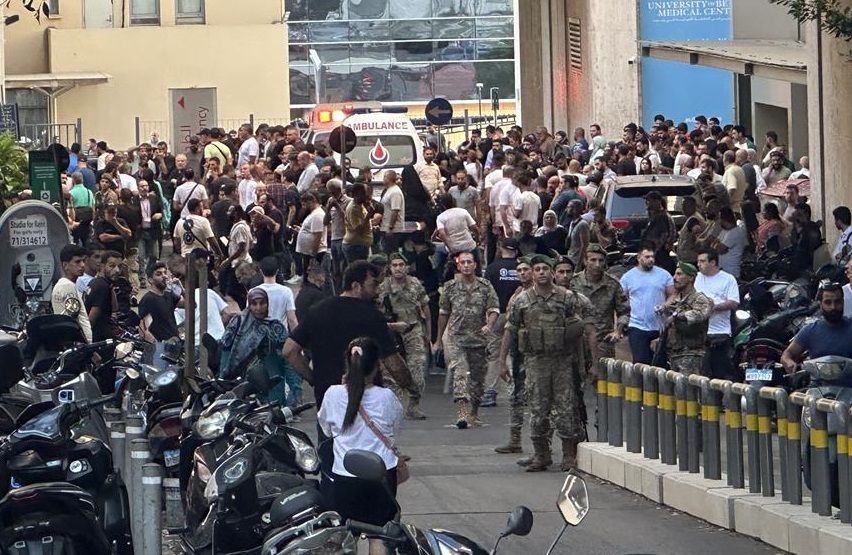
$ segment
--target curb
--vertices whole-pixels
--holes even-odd
[[[747,489],[735,489],[728,486],[723,474],[723,480],[706,480],[702,475],[679,471],[676,465],[666,465],[657,460],[646,459],[642,454],[626,452],[624,448],[601,443],[584,442],[579,445],[577,465],[580,470],[650,499],[729,530],[758,539],[777,548],[796,554],[821,555],[852,555],[852,525],[842,523],[838,520],[817,515],[810,510],[810,498],[803,498],[803,505],[792,505],[782,500],[780,495],[770,497],[749,493]]]

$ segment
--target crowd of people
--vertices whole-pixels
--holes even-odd
[[[262,364],[286,378],[290,405],[301,401],[304,380],[313,387],[325,434],[346,434],[356,420],[350,400],[385,407],[371,418],[392,440],[399,421],[396,405],[360,385],[338,386],[355,370],[358,383],[381,383],[394,392],[405,419],[427,418],[420,404],[427,373],[444,363],[453,376],[452,391],[458,429],[480,427],[483,408],[495,405],[504,380],[511,409],[509,442],[496,448],[499,453],[520,453],[525,406],[529,411],[533,456],[520,461],[528,471],[542,471],[553,465],[551,444],[554,431],[562,443],[561,469],[572,468],[586,425],[583,385],[600,356],[615,356],[615,344],[627,335],[634,362],[659,363],[664,353],[673,369],[728,379],[738,377],[732,361],[731,313],[740,303],[738,285],[744,253],[793,247],[791,268],[808,268],[824,238],[795,179],[808,177],[807,157],[794,165],[772,131],[758,148],[744,128],[699,116],[693,129],[658,116],[650,130],[628,123],[617,140],[608,142],[600,125],[552,134],[544,127],[476,130],[455,151],[427,143],[421,162],[373,175],[377,170],[339,165],[326,144],[303,144],[296,126],[242,125],[234,138],[217,129],[200,129],[185,152],[171,153],[166,142],[154,140],[122,152],[92,139],[86,149],[73,144],[67,187],[69,224],[76,244],[62,255],[66,278],[77,286],[54,288],[54,309],[87,320],[93,341],[112,334],[109,282],[124,274],[137,295],[144,284],[148,290],[139,300],[140,332],[150,341],[162,341],[180,334],[188,255],[205,257],[209,275],[207,330],[219,343],[218,373],[225,378],[242,374],[249,364]],[[621,240],[597,194],[606,181],[621,175],[680,174],[695,179],[695,194],[681,199],[684,223],[678,228],[668,210],[673,205],[656,189],[645,195],[648,217],[634,267],[618,278],[607,272],[607,260]],[[844,266],[852,255],[850,209],[840,206],[833,213],[840,234],[833,261]],[[762,196],[762,190],[790,179],[782,209]],[[335,407],[322,405],[327,392]],[[228,296],[242,312],[228,308]]]

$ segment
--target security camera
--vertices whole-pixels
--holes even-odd
[[[627,61],[629,65],[634,65],[636,62],[636,58],[637,57],[633,56],[627,59],[629,60]]]

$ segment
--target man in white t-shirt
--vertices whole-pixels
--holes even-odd
[[[207,293],[207,324],[206,333],[218,341],[222,338],[228,321],[235,315],[229,310],[227,302],[217,293],[212,289],[208,288]],[[195,295],[196,310],[194,311],[195,323],[195,346],[201,345],[200,324],[201,324],[199,307],[200,305],[200,291],[196,288]],[[185,309],[181,308],[175,308],[175,320],[177,325],[181,326],[185,319]]]
[[[205,209],[209,207],[209,200],[206,188],[205,186],[194,181],[195,173],[192,168],[187,168],[184,172],[186,180],[183,184],[177,187],[174,194],[172,203],[174,210],[180,210],[181,217],[186,217],[189,213],[187,205],[190,198],[196,198],[200,200]]]
[[[719,222],[722,230],[718,237],[711,240],[711,246],[719,253],[719,266],[727,273],[738,279],[740,275],[741,263],[744,250],[748,243],[747,233],[744,227],[737,225],[736,218],[731,208],[725,207],[719,211]]]
[[[665,269],[655,266],[654,244],[645,243],[640,246],[637,256],[637,265],[622,276],[620,282],[630,304],[630,316],[627,334],[634,362],[648,364],[652,363],[654,352],[651,348],[651,342],[659,337],[663,322],[657,309],[664,304],[666,298],[674,292],[674,282],[672,276]]]
[[[834,261],[839,265],[844,266],[852,254],[852,217],[852,213],[848,207],[844,206],[839,206],[832,211],[836,228],[840,231],[840,235],[832,253]]]
[[[528,174],[523,174],[518,177],[516,181],[520,187],[521,192],[517,199],[516,207],[519,211],[517,220],[518,226],[515,231],[520,233],[520,222],[525,221],[530,221],[533,225],[534,230],[539,226],[539,214],[541,211],[541,199],[532,189],[533,184]]]
[[[238,166],[242,167],[243,164],[253,164],[257,161],[259,154],[259,144],[256,138],[254,137],[252,128],[250,124],[242,124],[238,131],[238,136],[241,142],[238,153]]]
[[[70,316],[76,320],[87,342],[92,343],[92,330],[81,293],[76,287],[75,282],[84,272],[87,255],[87,251],[84,247],[74,244],[69,244],[62,248],[60,255],[60,260],[62,268],[62,276],[53,287],[51,295],[52,313]]]
[[[440,272],[447,258],[461,252],[473,252],[475,261],[479,262],[479,254],[474,236],[478,231],[475,221],[466,209],[456,207],[454,199],[448,194],[440,198],[441,206],[445,209],[436,217],[436,235],[443,244],[443,248],[439,248],[436,254],[439,262],[437,267]]]
[[[737,309],[740,301],[738,284],[733,276],[720,268],[720,254],[711,248],[699,250],[698,261],[699,272],[695,282],[695,288],[712,300],[714,304],[707,334],[707,346],[703,363],[703,375],[708,377],[738,381],[742,379],[733,363],[733,345],[731,323],[731,312]]]
[[[316,260],[321,262],[327,253],[327,227],[324,222],[325,212],[317,200],[316,196],[311,193],[305,193],[301,198],[302,206],[308,213],[299,230],[296,243],[296,252],[304,257],[304,267],[307,271],[311,261]]]
[[[260,261],[260,269],[263,276],[263,283],[257,286],[266,290],[269,304],[268,317],[283,323],[289,334],[298,324],[296,316],[294,295],[290,288],[276,282],[278,270],[278,259],[273,256],[268,256]]]
[[[175,225],[174,236],[175,245],[180,245],[180,256],[185,256],[198,248],[208,250],[222,258],[221,248],[215,237],[208,219],[202,216],[202,202],[196,198],[190,198],[187,203],[188,214],[180,218]]]
[[[402,236],[405,231],[405,197],[399,185],[401,179],[395,171],[389,169],[384,175],[384,192],[381,200],[384,210],[380,228],[384,235],[382,242],[383,251],[390,253],[397,250],[400,245]]]
[[[243,209],[246,210],[248,206],[257,202],[256,191],[257,184],[252,175],[251,174],[251,166],[248,164],[243,164],[240,168],[242,179],[238,186],[239,202]]]
[[[504,179],[499,182],[492,191],[492,195],[497,194],[496,210],[497,220],[503,230],[503,236],[508,237],[513,237],[516,233],[516,227],[519,229],[517,205],[521,204],[520,197],[520,190],[515,182],[518,174],[516,168],[504,168]]]

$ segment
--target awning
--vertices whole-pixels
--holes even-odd
[[[71,89],[79,86],[96,85],[109,82],[112,77],[108,74],[96,72],[91,73],[85,72],[76,72],[74,73],[47,73],[12,75],[6,75],[5,82],[6,89],[35,89],[42,90],[53,96],[58,96]]]
[[[641,43],[643,57],[647,57],[717,68],[744,75],[750,75],[801,84],[806,84],[808,55],[804,43],[792,40],[731,40],[729,41],[645,41]]]

